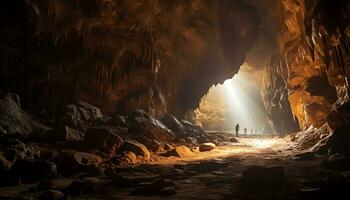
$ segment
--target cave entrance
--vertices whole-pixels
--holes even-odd
[[[267,116],[261,95],[262,76],[263,70],[254,70],[245,63],[241,68],[238,74],[220,84],[212,86],[206,95],[202,97],[200,104],[193,114],[194,121],[201,126],[207,131],[226,131],[233,132],[235,124],[239,123],[240,127],[240,133],[243,134],[245,129],[247,134],[273,133],[267,122]]]

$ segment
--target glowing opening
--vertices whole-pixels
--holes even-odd
[[[195,116],[197,123],[201,125],[205,130],[234,131],[234,127],[238,122],[240,126],[240,134],[245,133],[243,129],[247,129],[246,134],[252,134],[260,133],[266,124],[267,119],[265,109],[261,97],[261,72],[250,72],[246,70],[240,70],[241,71],[231,79],[226,80],[223,84],[219,84],[211,87],[207,95],[203,97],[198,108],[195,111]]]

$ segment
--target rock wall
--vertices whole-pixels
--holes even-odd
[[[256,40],[259,21],[254,1],[230,0],[221,1],[143,0],[136,1],[118,0],[27,0],[4,0],[0,9],[0,38],[0,62],[1,90],[15,92],[20,95],[26,108],[51,108],[74,101],[82,100],[98,106],[105,112],[126,112],[134,108],[141,108],[157,117],[168,111],[180,115],[190,108],[196,108],[200,99],[207,91],[212,84],[221,82],[235,74],[242,63],[246,53]]]
[[[282,0],[282,7],[283,25],[277,38],[279,49],[278,55],[271,60],[271,64],[266,67],[266,75],[263,93],[267,109],[273,116],[284,111],[288,116],[288,110],[291,109],[293,115],[298,121],[301,129],[306,129],[312,126],[313,127],[319,128],[329,121],[326,117],[338,106],[349,100],[348,92],[349,90],[348,82],[349,70],[349,33],[350,27],[349,2],[340,0],[332,1],[320,0],[316,1],[300,0]],[[280,124],[285,118],[275,118],[271,117],[272,124]],[[288,99],[290,103],[289,109]],[[282,114],[279,116],[286,116]]]

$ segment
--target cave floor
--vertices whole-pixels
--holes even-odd
[[[121,182],[116,185],[109,177],[89,177],[99,184],[99,188],[95,194],[86,196],[82,195],[71,199],[172,199],[299,199],[302,182],[318,180],[336,173],[337,172],[320,169],[320,164],[324,157],[320,156],[314,159],[300,161],[292,157],[291,154],[293,147],[289,146],[287,139],[278,137],[256,138],[242,137],[239,143],[229,144],[222,145],[211,151],[197,153],[196,157],[182,158],[171,157],[167,158],[161,157],[156,157],[150,162],[129,166],[119,167],[117,171],[118,176],[128,177],[126,178],[137,182],[131,184],[125,184]],[[272,192],[254,192],[241,188],[241,182],[242,172],[249,167],[256,165],[267,167],[280,166],[284,168],[288,183],[288,188]],[[177,193],[169,196],[151,195],[141,195],[136,192],[133,196],[133,190],[146,182],[149,182],[159,178],[170,180]],[[9,196],[35,197],[36,193],[30,192],[30,188],[35,186],[35,184],[24,184],[14,187],[0,188],[0,192],[1,196]],[[72,177],[70,178],[58,179],[54,180],[54,189],[60,190],[68,185],[78,177]]]

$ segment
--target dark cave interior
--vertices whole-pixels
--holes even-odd
[[[79,199],[241,199],[348,199],[350,184],[350,105],[349,101],[350,43],[350,2],[345,0],[44,0],[2,0],[0,11],[0,199],[38,199],[42,200]],[[238,121],[241,125],[239,130],[234,127]]]

